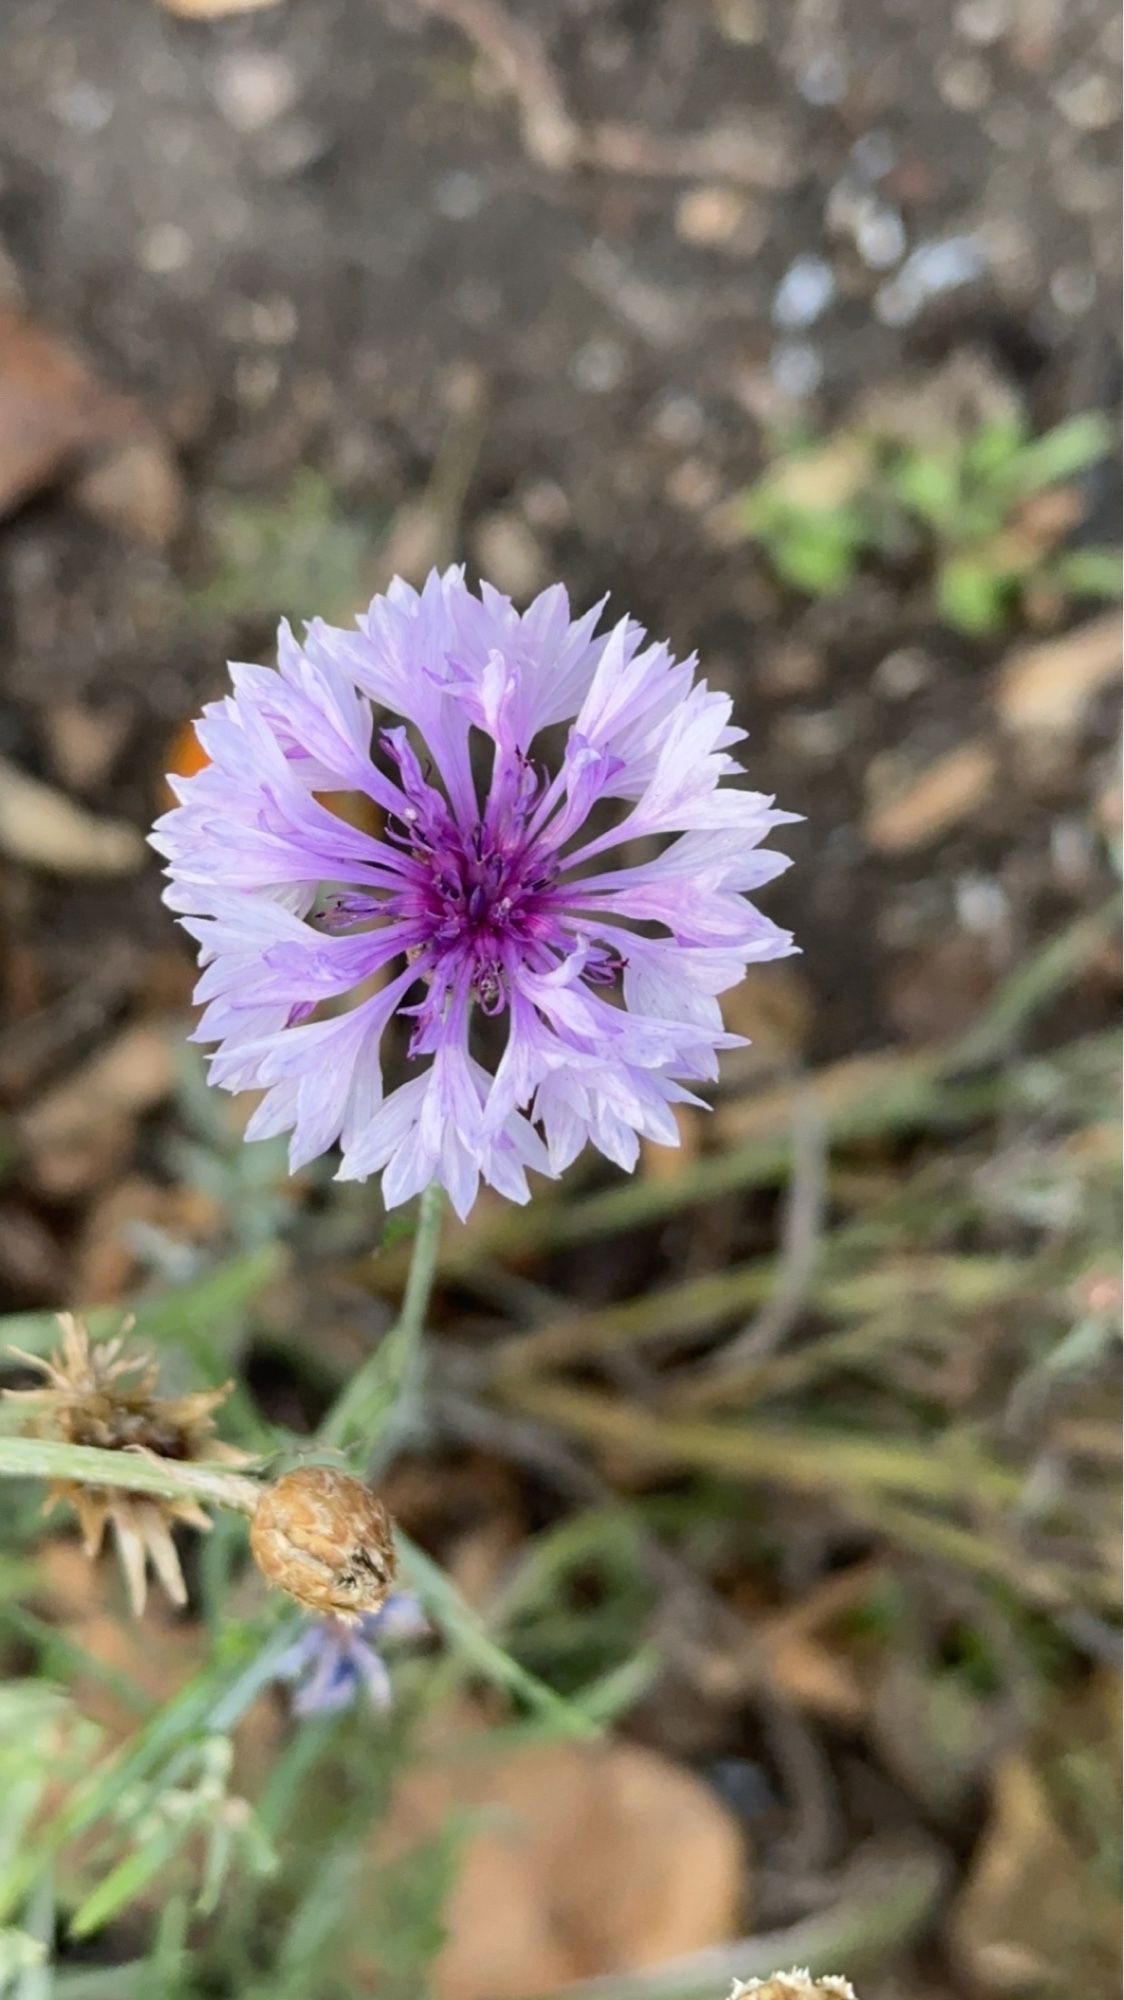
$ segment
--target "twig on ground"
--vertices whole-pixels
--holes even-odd
[[[551,171],[566,172],[579,163],[586,146],[580,127],[569,112],[560,84],[537,35],[526,23],[513,19],[496,0],[416,0],[420,8],[458,27],[490,64],[517,104],[524,147],[532,157]]]
[[[552,173],[569,173],[582,166],[639,178],[722,180],[753,187],[786,186],[790,175],[781,149],[769,137],[743,127],[720,127],[687,134],[665,135],[645,126],[615,121],[581,122],[571,113],[559,78],[537,33],[524,21],[515,18],[496,0],[415,0],[420,9],[457,27],[485,58],[516,103],[523,146],[530,157]]]

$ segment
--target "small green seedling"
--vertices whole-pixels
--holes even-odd
[[[922,560],[931,568],[936,611],[946,624],[972,636],[989,636],[1003,629],[1032,588],[1068,598],[1115,598],[1121,591],[1119,552],[1105,548],[1059,546],[1085,513],[1073,483],[1107,455],[1112,437],[1107,419],[1097,413],[1084,413],[1035,438],[1022,418],[1004,418],[940,445],[922,445],[873,433],[847,432],[779,456],[739,504],[740,525],[763,547],[781,579],[814,597],[843,593],[867,560]]]

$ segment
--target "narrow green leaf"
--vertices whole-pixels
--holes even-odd
[[[1124,584],[1124,567],[1119,550],[1099,547],[1087,547],[1065,552],[1050,564],[1047,576],[1073,597],[1086,597],[1113,602],[1120,598]]]
[[[158,1985],[153,1982],[153,1967],[148,1959],[107,1967],[91,1967],[60,1972],[56,1978],[53,2000],[157,2000],[172,2000],[171,1990],[165,1985]]]
[[[961,483],[959,467],[954,453],[910,452],[890,468],[890,484],[899,503],[943,533],[955,528],[961,505]]]
[[[938,613],[946,623],[970,636],[987,637],[1001,629],[1005,621],[1007,606],[1007,587],[1004,579],[978,559],[964,556],[951,558],[943,563],[938,573],[936,591]]]
[[[401,1532],[397,1539],[404,1573],[437,1626],[471,1666],[551,1721],[566,1735],[589,1737],[600,1733],[599,1724],[531,1674],[492,1639],[439,1566]]]
[[[833,595],[845,589],[853,579],[858,553],[855,543],[845,524],[826,516],[821,520],[809,519],[788,531],[775,545],[775,560],[778,571],[784,580],[813,596]]]
[[[1028,428],[1025,419],[1019,416],[1012,416],[985,423],[968,441],[964,450],[964,466],[974,479],[993,481],[1014,461],[1027,444]]]
[[[169,1862],[194,1830],[195,1823],[191,1815],[147,1833],[142,1845],[125,1856],[84,1899],[70,1921],[68,1928],[71,1937],[82,1938],[104,1927],[115,1916],[134,1902]]]
[[[1022,499],[1073,478],[1104,458],[1111,446],[1112,430],[1107,418],[1099,412],[1086,412],[1069,419],[1022,448],[1003,474],[1003,487],[1010,500]]]

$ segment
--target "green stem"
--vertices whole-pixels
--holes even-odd
[[[409,1408],[418,1391],[426,1317],[438,1261],[443,1205],[442,1191],[435,1181],[422,1193],[400,1313],[395,1325],[352,1378],[329,1413],[319,1433],[319,1443],[339,1448],[362,1440],[370,1449],[382,1445],[390,1418]]]
[[[170,1499],[192,1499],[217,1506],[226,1506],[251,1516],[255,1512],[261,1488],[256,1481],[221,1469],[167,1460],[142,1451],[102,1449],[37,1438],[0,1436],[0,1477],[20,1477],[110,1488]]]

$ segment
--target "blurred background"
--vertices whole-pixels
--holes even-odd
[[[804,955],[751,973],[727,1014],[753,1045],[727,1059],[712,1116],[685,1112],[679,1152],[648,1151],[631,1182],[587,1160],[521,1212],[485,1199],[444,1244],[427,1385],[385,1495],[512,1659],[610,1726],[592,1751],[536,1725],[432,1646],[403,1657],[390,1721],[363,1711],[303,1723],[267,1688],[233,1732],[207,1690],[262,1606],[237,1527],[185,1548],[192,1602],[131,1624],[112,1568],[88,1569],[63,1515],[45,1540],[37,1492],[7,1493],[0,1577],[0,1902],[38,1952],[0,1936],[0,1989],[21,1999],[504,2000],[600,1977],[599,2000],[713,1993],[793,1959],[851,1974],[865,2000],[1117,1994],[1118,1219],[1119,495],[1119,22],[1109,0],[511,0],[4,0],[0,50],[0,1336],[45,1353],[55,1307],[86,1307],[105,1331],[131,1306],[173,1384],[237,1383],[226,1434],[266,1452],[307,1433],[394,1316],[408,1249],[369,1189],[286,1173],[283,1147],[241,1145],[248,1106],[209,1093],[185,1039],[193,974],[143,835],[196,754],[189,723],[233,659],[269,659],[278,615],[346,620],[391,578],[460,559],[520,602],[560,577],[579,608],[606,592],[733,695],[754,784],[807,817],[787,833],[794,869],[762,899]],[[96,1759],[119,1776],[79,1810],[74,1789]],[[36,1827],[49,1857],[31,1885],[15,1864]],[[649,1968],[687,1958],[678,1985]]]

